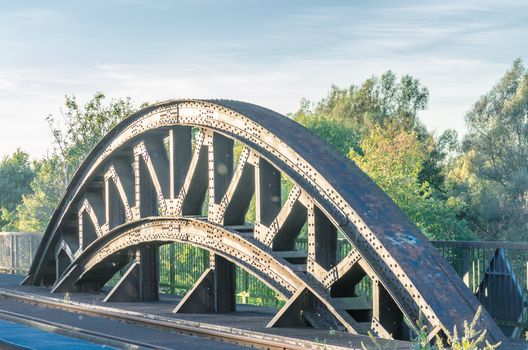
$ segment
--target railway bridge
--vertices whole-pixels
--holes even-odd
[[[294,121],[263,107],[237,101],[219,100],[171,100],[149,106],[132,115],[109,132],[92,151],[74,176],[48,226],[24,284],[50,287],[51,292],[98,292],[119,271],[121,278],[105,297],[106,301],[153,301],[158,299],[159,266],[158,257],[160,245],[176,241],[208,250],[210,263],[196,283],[172,311],[176,313],[219,313],[235,311],[235,267],[239,266],[258,278],[286,301],[268,323],[267,327],[308,327],[360,334],[371,332],[381,338],[408,339],[419,320],[426,325],[431,339],[435,336],[445,337],[456,326],[460,330],[464,321],[474,318],[479,303],[452,268],[419,230],[379,187],[354,164]],[[487,329],[490,342],[504,341],[504,335],[484,310],[478,325]],[[337,258],[337,238],[346,240],[351,248],[345,258]],[[307,236],[307,250],[300,249],[295,243],[299,236]],[[357,290],[367,279],[370,290],[368,299]]]

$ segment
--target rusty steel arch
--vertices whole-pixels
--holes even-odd
[[[180,312],[234,311],[234,266],[239,265],[255,275],[288,300],[269,326],[306,326],[344,330],[354,333],[365,333],[369,328],[381,337],[406,338],[405,327],[412,326],[422,314],[433,335],[446,333],[474,316],[479,303],[449,265],[416,227],[382,190],[351,161],[342,156],[297,123],[268,109],[243,102],[219,100],[173,100],[152,105],[132,115],[107,134],[89,155],[72,180],[46,231],[25,283],[51,286],[53,291],[97,291],[120,269],[126,268],[125,274],[107,297],[112,300],[145,300],[157,298],[157,246],[172,241],[191,243],[211,252],[211,265],[176,308]],[[356,286],[365,275],[372,282],[372,301],[369,306],[356,294]],[[483,312],[480,326],[487,327],[490,341],[503,340],[503,335],[487,313]],[[352,247],[347,256],[339,261],[336,253],[337,235],[342,234]],[[296,250],[295,239],[306,224],[308,247],[306,252]],[[256,216],[254,224],[245,223],[245,216],[254,196]],[[283,178],[292,186],[286,197],[281,192]]]

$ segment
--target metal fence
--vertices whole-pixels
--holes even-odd
[[[528,289],[528,242],[472,242],[450,241],[432,241],[440,253],[446,258],[473,293],[477,293],[482,282],[486,277],[496,277],[493,289],[510,288],[502,298],[500,293],[497,300],[486,307],[502,310],[513,305],[508,299],[513,285],[519,286],[522,300],[520,305],[523,309]],[[173,243],[160,246],[160,290],[163,292],[183,296],[192,286],[209,264],[209,255],[207,251],[185,244]],[[41,233],[0,232],[0,271],[6,273],[26,274],[28,270],[41,238]],[[237,267],[237,302],[279,308],[284,302],[279,296],[262,282],[241,268]],[[508,275],[501,271],[487,272],[491,258],[497,255],[498,251],[511,271]],[[528,317],[524,311],[521,317],[513,322],[506,320],[498,320],[499,324],[515,327],[528,328]],[[338,259],[343,259],[352,247],[344,239],[338,239]],[[370,293],[369,282],[366,278],[359,286],[359,291],[367,297]],[[298,238],[297,249],[306,251],[306,238]]]
[[[208,251],[191,246],[191,245],[179,243],[172,243],[160,247],[160,290],[163,292],[182,296],[191,288],[202,273],[209,265],[209,255]],[[277,294],[258,279],[241,268],[237,266],[236,277],[236,294],[238,303],[255,305],[278,308],[285,303]]]
[[[463,279],[465,283],[472,292],[476,293],[480,284],[489,265],[490,260],[497,249],[502,249],[510,262],[516,275],[517,280],[522,286],[524,290],[528,290],[528,269],[528,242],[496,242],[450,241],[432,241],[439,251],[449,262]]]
[[[0,232],[0,272],[6,273],[23,274],[27,273],[32,262],[33,256],[37,249],[43,234],[37,233],[13,232]]]
[[[470,290],[474,293],[504,332],[508,335],[516,337],[521,335],[522,331],[528,329],[528,315],[526,311],[528,284],[528,242],[473,242],[451,241],[437,241],[433,243],[441,253],[450,263],[461,277]]]

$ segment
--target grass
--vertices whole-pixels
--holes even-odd
[[[452,333],[447,332],[447,344],[444,344],[443,340],[437,336],[435,342],[430,341],[428,337],[429,333],[426,326],[418,324],[418,332],[417,336],[413,341],[412,350],[493,350],[499,347],[501,343],[491,344],[486,339],[487,330],[477,330],[477,323],[482,311],[482,306],[479,306],[473,319],[470,323],[466,320],[463,325],[463,333],[460,335],[455,325]],[[363,342],[362,344],[363,350],[388,350],[388,346],[381,346],[375,337],[369,331],[369,335],[374,345],[374,348],[367,348]]]

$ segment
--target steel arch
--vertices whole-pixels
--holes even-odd
[[[472,318],[479,304],[454,271],[429,242],[382,190],[355,165],[294,121],[262,107],[237,101],[174,100],[155,104],[132,115],[107,134],[90,154],[73,178],[47,229],[25,283],[53,285],[54,290],[71,289],[78,285],[96,289],[119,268],[130,262],[130,255],[116,253],[114,270],[108,266],[86,270],[83,277],[92,274],[90,284],[80,275],[74,278],[72,274],[90,249],[128,225],[140,222],[154,213],[161,217],[182,220],[198,213],[204,194],[208,193],[208,217],[192,221],[208,220],[208,225],[224,226],[222,233],[238,235],[239,239],[256,241],[260,251],[297,261],[295,274],[307,288],[293,289],[286,306],[275,317],[275,325],[306,323],[315,327],[335,326],[353,332],[365,332],[363,316],[358,316],[354,290],[359,278],[366,274],[373,280],[373,300],[369,327],[381,336],[402,337],[403,315],[414,323],[423,314],[434,334],[448,331]],[[306,258],[295,252],[292,235],[305,221],[308,225],[309,246]],[[333,253],[337,231],[342,231],[354,249],[343,261],[337,262]],[[480,321],[487,328],[490,341],[503,340],[503,335],[485,311]],[[247,227],[242,216],[255,192],[257,216],[254,227]],[[295,184],[282,207],[280,201],[280,174]],[[317,317],[299,321],[299,314],[310,314],[329,313],[324,322],[318,322]],[[234,169],[233,146],[235,141],[245,146]],[[216,270],[229,281],[229,268],[224,269],[222,260],[218,260]],[[129,235],[129,239],[137,245],[147,244]],[[191,128],[199,128],[193,136]],[[205,284],[209,277],[199,280]],[[231,259],[242,266],[242,261]]]

